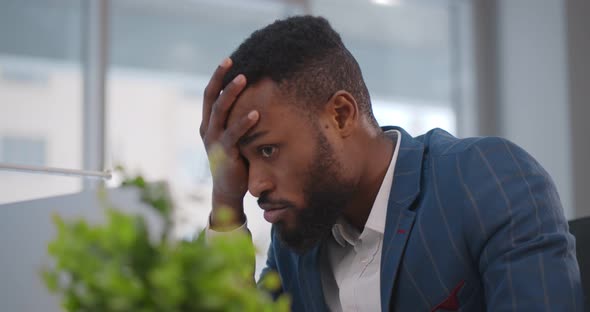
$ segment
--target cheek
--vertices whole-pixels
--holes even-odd
[[[292,200],[299,198],[297,205],[303,204],[302,203],[304,195],[304,191],[309,180],[310,171],[308,162],[306,162],[302,156],[298,158],[286,158],[277,164],[277,171],[276,176],[277,190],[281,193],[292,198]]]

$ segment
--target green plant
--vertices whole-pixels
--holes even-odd
[[[54,265],[44,268],[42,274],[47,287],[52,291],[61,295],[63,307],[69,311],[289,311],[289,297],[283,296],[274,302],[266,291],[257,288],[253,277],[255,249],[248,235],[244,233],[227,237],[216,237],[206,242],[202,235],[194,241],[170,241],[167,236],[171,225],[170,213],[173,207],[165,185],[159,184],[147,184],[140,176],[125,180],[124,186],[140,188],[141,200],[156,210],[164,222],[164,229],[158,240],[150,239],[150,230],[141,216],[122,213],[109,204],[105,195],[101,195],[107,218],[105,224],[91,225],[84,220],[65,221],[59,216],[53,217],[57,230],[57,237],[48,245],[48,250],[54,261]],[[268,291],[281,287],[278,274],[267,275],[263,283]]]

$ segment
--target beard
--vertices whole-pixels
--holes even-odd
[[[295,209],[298,213],[295,221],[295,225],[289,228],[282,221],[276,224],[281,242],[299,254],[303,254],[330,236],[332,229],[338,218],[342,216],[345,206],[352,196],[354,188],[354,184],[344,179],[338,170],[341,166],[334,156],[333,150],[324,135],[318,130],[317,145],[317,151],[313,161],[308,170],[307,174],[308,178],[303,188],[305,204],[301,209]]]

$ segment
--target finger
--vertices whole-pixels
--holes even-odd
[[[246,80],[245,75],[239,74],[229,83],[215,102],[213,106],[209,123],[209,127],[208,131],[211,131],[215,133],[220,133],[224,130],[227,119],[230,109],[233,105],[236,99],[239,94],[244,88],[246,84]]]
[[[257,123],[259,119],[259,112],[254,110],[249,112],[247,116],[245,116],[238,121],[234,124],[230,125],[226,131],[224,141],[229,146],[233,146],[237,145],[239,140]]]
[[[224,76],[232,65],[232,60],[229,58],[225,58],[218,67],[217,67],[204,91],[203,102],[202,120],[200,130],[202,137],[207,130],[209,122],[212,107],[218,97],[222,87],[222,82]]]

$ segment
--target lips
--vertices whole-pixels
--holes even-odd
[[[270,223],[275,223],[279,221],[283,216],[286,212],[286,207],[277,209],[269,210],[265,210],[264,215],[265,220]]]
[[[264,219],[270,223],[276,223],[283,218],[289,206],[278,202],[265,201],[257,203],[264,211]]]
[[[285,218],[286,213],[288,212],[288,208],[292,207],[292,203],[286,200],[278,199],[272,199],[267,195],[262,195],[258,200],[258,204],[260,208],[264,210],[264,217],[266,221],[273,224]]]

